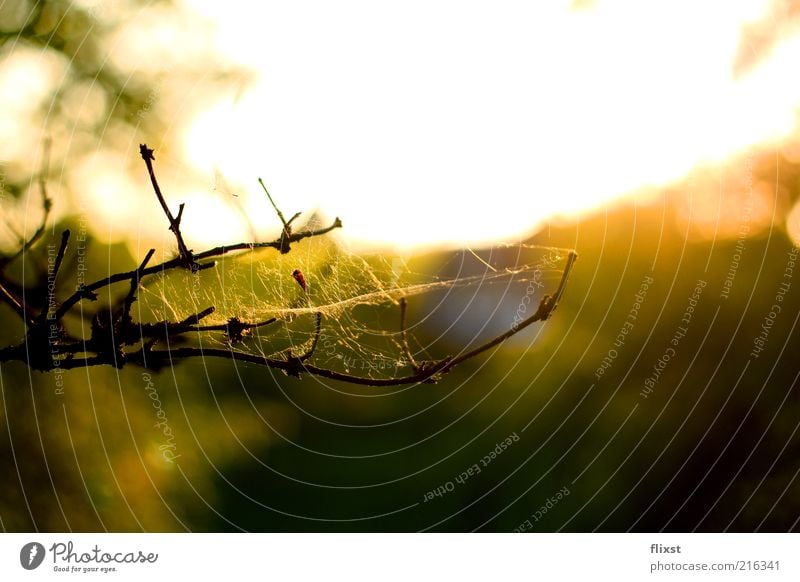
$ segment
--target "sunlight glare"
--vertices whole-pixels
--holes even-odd
[[[262,175],[288,212],[320,208],[325,215],[343,217],[346,238],[357,243],[406,247],[444,243],[461,245],[526,237],[552,218],[587,212],[617,198],[678,180],[698,164],[720,161],[754,144],[777,141],[794,130],[800,83],[793,70],[800,59],[800,40],[792,37],[778,44],[763,63],[737,77],[732,70],[744,23],[762,16],[769,2],[671,2],[597,1],[575,11],[567,1],[542,7],[524,1],[492,4],[411,1],[396,9],[363,1],[276,3],[222,5],[209,1],[191,3],[201,14],[216,19],[218,48],[258,71],[260,80],[241,96],[229,96],[197,118],[184,142],[189,161],[202,171],[216,169],[250,196],[258,196],[256,178]]]

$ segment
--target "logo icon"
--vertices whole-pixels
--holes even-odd
[[[20,562],[23,568],[27,570],[32,570],[41,565],[45,557],[45,549],[43,545],[37,542],[29,542],[23,546],[20,552]]]

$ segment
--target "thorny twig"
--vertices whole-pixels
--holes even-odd
[[[51,280],[48,284],[48,299],[46,309],[43,309],[39,317],[42,324],[47,318],[51,318],[51,312],[55,302],[55,284],[64,258],[70,235],[70,231],[67,229],[62,232],[61,242],[55,258],[52,274],[47,275]]]
[[[140,144],[140,154],[145,163],[154,191],[161,206],[170,223],[169,229],[174,233],[177,241],[179,256],[184,267],[195,271],[198,266],[192,257],[192,253],[187,247],[180,231],[180,224],[184,207],[183,203],[180,204],[177,217],[173,217],[172,213],[166,203],[157,181],[153,167],[154,155],[154,150],[146,146],[146,144]]]
[[[506,332],[469,351],[439,360],[416,361],[409,347],[406,326],[407,301],[400,298],[400,346],[412,369],[412,373],[398,378],[369,378],[319,367],[312,362],[321,335],[322,311],[316,311],[314,334],[309,347],[297,357],[290,348],[273,357],[259,356],[237,350],[236,346],[250,331],[277,322],[275,317],[251,323],[232,316],[223,324],[201,325],[201,320],[216,311],[213,305],[180,321],[151,323],[133,322],[131,309],[142,281],[147,276],[181,268],[188,268],[194,273],[214,267],[214,259],[232,252],[273,248],[284,254],[290,251],[291,245],[306,238],[323,235],[343,225],[338,217],[326,228],[292,233],[292,224],[301,213],[297,212],[287,222],[260,178],[259,180],[282,225],[281,235],[276,241],[240,243],[220,246],[195,254],[186,245],[180,229],[185,204],[180,204],[177,216],[173,216],[158,185],[153,167],[154,151],[142,143],[140,150],[155,194],[170,224],[178,245],[178,256],[153,266],[148,266],[155,250],[151,248],[135,270],[111,275],[86,285],[82,284],[58,306],[53,294],[37,314],[8,288],[2,269],[32,246],[39,236],[39,231],[13,256],[0,259],[0,299],[9,305],[26,325],[27,333],[22,343],[0,349],[0,362],[19,360],[38,370],[64,370],[99,365],[110,365],[120,368],[129,363],[155,370],[185,359],[197,357],[215,357],[261,365],[298,377],[303,373],[358,385],[385,386],[435,382],[454,367],[491,349],[535,322],[547,320],[557,307],[577,256],[574,251],[570,252],[559,286],[553,295],[545,295],[535,313]],[[130,284],[128,292],[117,305],[98,309],[92,319],[92,335],[88,340],[72,337],[65,331],[62,321],[81,300],[97,301],[96,291],[126,281]],[[227,339],[227,349],[181,346],[179,340],[187,334],[208,333],[221,332]],[[54,294],[55,280],[66,253],[69,231],[64,231],[51,276]],[[292,275],[309,298],[305,277],[297,269]],[[41,187],[47,217],[50,204],[43,181]]]
[[[405,322],[406,322],[407,301],[405,297],[400,298],[400,322],[401,344],[404,354],[411,365],[414,371],[419,371],[419,365],[414,358],[409,347]]]
[[[258,178],[259,183],[266,194],[270,202],[277,214],[283,226],[282,234],[281,234],[279,250],[283,255],[290,251],[290,246],[292,235],[292,229],[291,225],[302,213],[297,211],[287,222],[284,217],[284,216],[272,198],[262,179]]]

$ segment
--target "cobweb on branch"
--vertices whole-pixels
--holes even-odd
[[[275,321],[234,338],[219,330],[187,334],[189,345],[210,348],[230,347],[236,351],[272,359],[302,357],[317,366],[370,378],[394,378],[408,375],[413,363],[456,355],[505,332],[534,313],[545,294],[553,294],[565,268],[569,249],[518,244],[405,257],[385,255],[362,256],[348,252],[329,239],[316,237],[296,246],[285,256],[268,249],[222,257],[213,268],[195,274],[177,270],[146,278],[139,293],[138,316],[143,323],[177,322],[213,306],[216,311],[201,321],[204,326],[223,325],[234,317],[243,322]]]

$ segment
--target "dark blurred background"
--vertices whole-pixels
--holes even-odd
[[[800,517],[797,361],[800,285],[794,248],[800,238],[800,133],[752,145],[720,161],[699,161],[685,177],[572,216],[550,217],[525,243],[576,249],[580,257],[553,319],[452,371],[439,383],[387,389],[290,378],[258,366],[211,359],[188,361],[149,376],[140,368],[99,367],[56,374],[32,371],[21,362],[1,363],[0,526],[4,531],[773,531],[797,530]],[[105,58],[127,19],[151,18],[151,32],[171,19],[183,23],[187,39],[209,25],[181,3],[6,2],[0,12],[0,72],[20,81],[2,113],[5,148],[1,159],[5,257],[35,230],[43,214],[39,186],[47,137],[51,140],[46,187],[55,204],[44,237],[28,254],[4,266],[3,281],[36,289],[46,283],[47,249],[66,227],[86,236],[86,282],[135,267],[151,243],[167,256],[175,247],[144,176],[137,150],[143,140],[163,152],[165,180],[195,185],[205,180],[179,161],[178,134],[213,91],[246,88],[253,72],[180,37],[172,40],[187,51],[176,62],[131,50],[128,62]],[[790,22],[796,11],[773,12],[765,15],[742,34],[767,59],[776,41],[769,23]],[[2,345],[19,342],[25,330],[8,305],[0,305]],[[173,435],[172,460],[166,460],[151,396],[154,388]],[[121,223],[132,222],[142,206],[154,217],[141,236],[114,233]],[[77,254],[67,254],[62,294],[77,283]],[[116,188],[143,193],[134,207],[113,205]],[[738,56],[738,69],[757,66],[758,58]],[[391,210],[383,207],[376,219],[392,220]]]

